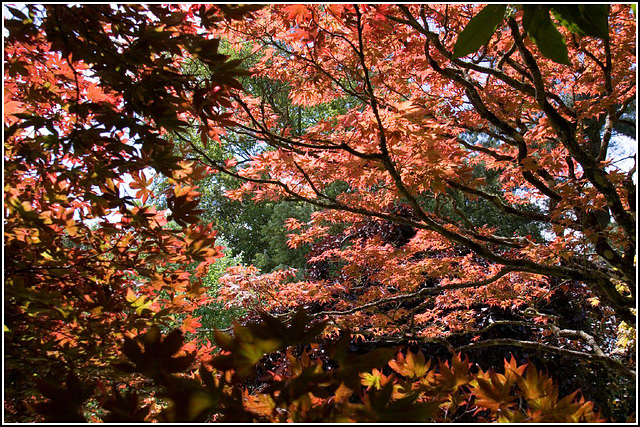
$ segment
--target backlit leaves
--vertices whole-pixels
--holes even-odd
[[[389,378],[384,375],[377,369],[373,369],[372,373],[366,372],[360,373],[359,375],[361,379],[361,385],[368,387],[372,387],[379,390],[385,384],[389,381]]]
[[[200,209],[196,209],[199,203],[198,197],[200,194],[193,187],[176,185],[176,186],[168,191],[167,198],[167,203],[171,213],[168,218],[173,220],[181,226],[185,226],[188,224],[196,224],[199,220],[198,215],[204,211]]]
[[[11,363],[11,376],[20,371],[33,373],[36,379],[70,361],[88,377],[102,376],[117,354],[124,333],[135,334],[151,327],[151,322],[165,323],[171,313],[189,319],[184,329],[191,332],[198,323],[189,313],[207,298],[198,281],[185,270],[195,260],[194,271],[202,272],[221,255],[212,227],[198,226],[198,194],[190,184],[203,176],[205,169],[179,156],[166,132],[184,130],[186,124],[206,115],[208,127],[217,127],[216,117],[204,114],[212,105],[195,105],[194,90],[200,83],[219,88],[215,105],[225,103],[229,86],[237,87],[241,64],[217,53],[210,37],[195,30],[199,24],[191,10],[169,5],[28,5],[11,9],[6,19],[5,126],[5,266],[7,278],[7,326],[21,333],[11,335],[4,358]],[[124,369],[139,372],[149,370],[177,372],[194,358],[162,356],[159,366],[145,368],[144,362],[154,351],[168,351],[175,334],[165,344],[127,338],[125,349],[135,362]],[[175,180],[166,189],[175,224],[168,224],[164,214],[154,206],[139,206],[155,199],[152,189],[153,179],[161,173]],[[201,58],[211,72],[207,79],[184,72],[183,60],[198,48],[209,48]],[[18,399],[33,386],[31,375],[22,375],[8,401]],[[133,397],[121,397],[116,406],[134,406]],[[205,7],[209,19],[213,21],[220,8]],[[121,408],[135,419],[144,415]],[[238,17],[241,11],[231,6],[230,13]]]
[[[408,351],[406,357],[402,353],[398,353],[397,358],[389,361],[389,366],[399,374],[409,378],[422,377],[429,371],[431,360],[425,362],[424,354],[420,351],[416,354],[412,352]]]
[[[131,304],[131,307],[135,309],[136,312],[139,316],[142,315],[144,310],[149,310],[152,306],[153,302],[148,300],[146,296],[144,295],[137,296],[132,289],[127,289],[126,301]]]
[[[324,322],[310,324],[310,318],[301,307],[294,316],[289,325],[266,313],[261,313],[262,322],[250,325],[246,327],[236,323],[234,327],[234,335],[232,336],[219,331],[215,332],[216,343],[221,349],[233,353],[217,356],[210,363],[219,370],[235,369],[234,379],[239,381],[244,379],[254,372],[255,365],[264,355],[288,346],[302,344],[310,342],[325,328]]]
[[[135,196],[136,198],[140,198],[143,204],[147,201],[150,196],[153,196],[153,193],[150,188],[149,188],[153,181],[153,176],[147,179],[144,174],[144,173],[139,171],[137,174],[132,174],[134,181],[128,185],[133,189],[137,189]]]
[[[632,304],[629,286],[606,288],[610,277],[632,277],[633,234],[631,178],[606,158],[591,159],[614,128],[586,130],[593,118],[627,121],[635,99],[635,30],[628,7],[595,5],[489,5],[469,21],[469,6],[448,5],[276,6],[247,17],[263,6],[173,5],[29,5],[9,10],[5,41],[5,238],[7,353],[13,402],[33,393],[30,379],[72,364],[85,378],[109,378],[116,359],[126,357],[118,377],[127,391],[101,387],[100,402],[115,420],[193,421],[237,419],[263,421],[438,420],[469,410],[499,421],[596,419],[591,407],[575,395],[562,398],[548,375],[510,360],[503,373],[479,370],[460,355],[434,365],[421,353],[382,346],[362,352],[371,336],[403,341],[485,336],[477,330],[498,314],[522,323],[521,309],[588,285],[579,298],[593,302],[598,287],[606,287],[589,311],[612,318]],[[292,247],[311,243],[309,278],[282,271],[226,277],[219,295],[226,302],[264,308],[259,324],[237,322],[231,334],[215,333],[219,354],[195,341],[185,344],[180,332],[160,333],[173,325],[190,334],[201,328],[202,319],[192,313],[212,301],[203,278],[220,253],[212,226],[200,224],[201,205],[195,183],[211,172],[193,152],[177,150],[173,137],[210,139],[222,144],[234,140],[238,124],[244,137],[265,151],[249,159],[233,156],[213,166],[252,181],[231,193],[240,199],[249,194],[257,201],[285,199],[306,200],[328,210],[315,212],[308,224],[293,223]],[[41,393],[52,401],[36,407],[46,418],[73,422],[92,389],[69,377],[64,386],[40,385]],[[502,23],[521,24],[543,57],[575,67],[558,69],[537,54],[531,60]],[[542,224],[554,237],[504,228],[504,213]],[[537,316],[528,335],[578,345],[549,333],[559,316]],[[282,83],[285,108],[253,90],[259,80]],[[236,53],[222,52],[220,35],[252,51],[250,72]],[[317,317],[352,326],[358,340],[300,310],[292,316],[285,311],[302,303]],[[164,192],[154,194],[151,177],[166,176]],[[492,205],[501,213],[476,215],[470,207]],[[488,283],[502,265],[523,267]],[[211,363],[196,373],[194,352]],[[486,46],[471,62],[448,59],[472,53]],[[202,66],[204,73],[186,72],[188,60]],[[68,412],[68,420],[58,416],[56,405]],[[156,397],[162,407],[144,409]],[[166,203],[167,212],[145,203]],[[240,77],[252,87],[241,93]],[[149,396],[144,377],[155,387]],[[287,116],[299,113],[294,127]]]
[[[435,382],[438,387],[444,390],[450,390],[455,392],[459,388],[468,384],[472,381],[473,377],[470,373],[471,364],[467,357],[463,360],[461,359],[459,354],[454,354],[450,363],[446,361],[439,361],[439,365],[440,375],[436,377]]]
[[[509,361],[505,360],[504,373],[470,370],[471,363],[454,353],[451,362],[441,362],[432,369],[420,354],[410,352],[403,358],[401,353],[387,364],[400,375],[383,375],[379,369],[359,373],[363,388],[357,382],[352,389],[343,382],[345,369],[350,374],[372,364],[361,357],[351,354],[344,356],[343,344],[337,343],[332,355],[338,355],[339,363],[332,370],[322,367],[331,361],[307,349],[297,356],[297,346],[282,345],[283,341],[300,342],[301,336],[289,333],[294,330],[305,331],[308,319],[302,312],[289,328],[283,322],[269,333],[265,327],[276,323],[266,320],[243,327],[236,325],[233,336],[217,333],[216,342],[226,353],[213,359],[214,372],[201,366],[199,373],[200,380],[181,375],[192,366],[193,355],[175,356],[182,346],[182,334],[177,329],[164,336],[156,325],[133,339],[125,338],[122,350],[129,362],[116,365],[121,369],[142,374],[163,387],[158,395],[169,403],[158,414],[150,412],[151,407],[140,400],[136,392],[121,392],[115,388],[101,404],[108,412],[103,420],[112,422],[133,421],[199,422],[214,414],[222,420],[244,421],[294,421],[439,422],[450,421],[460,405],[467,411],[489,410],[489,421],[590,422],[599,421],[599,415],[593,411],[593,404],[577,398],[577,392],[558,400],[558,387],[545,375],[540,374],[532,364],[518,366],[513,357]],[[40,382],[39,387],[43,395],[51,400],[33,406],[49,421],[82,421],[79,410],[92,394],[93,387],[80,382],[73,374],[69,374],[64,388],[49,382]],[[284,349],[281,369],[261,389],[251,391],[242,383],[253,375],[263,353],[273,352],[278,347]],[[522,408],[514,403],[521,396],[527,404]],[[358,394],[362,403],[352,403],[350,397]],[[383,360],[382,353],[374,357],[376,363]],[[318,349],[318,343],[312,343],[310,349]]]

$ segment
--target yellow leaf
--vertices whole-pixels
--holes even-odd
[[[361,378],[361,384],[368,387],[372,387],[378,390],[381,389],[381,384],[382,376],[381,372],[375,369],[370,373],[360,373],[359,375]]]
[[[408,351],[406,357],[400,352],[396,358],[388,362],[390,367],[401,375],[411,378],[416,377],[422,377],[428,372],[431,362],[429,361],[425,363],[425,357],[421,351],[414,355],[411,351]]]
[[[353,391],[342,383],[339,386],[336,390],[334,394],[333,401],[336,403],[344,403],[348,402],[348,400],[353,393]]]
[[[245,396],[244,405],[247,410],[254,413],[262,415],[269,416],[272,412],[276,405],[275,402],[271,396],[267,394],[248,395],[248,391],[245,391]]]

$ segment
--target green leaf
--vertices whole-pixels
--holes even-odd
[[[507,5],[496,5],[492,4],[485,7],[475,16],[469,22],[459,36],[454,47],[453,56],[457,58],[465,56],[478,50],[482,45],[486,44],[502,21],[506,10]]]
[[[566,44],[564,39],[550,18],[548,6],[524,6],[523,25],[530,37],[536,44],[541,54],[555,62],[567,65],[570,65]]]
[[[598,37],[604,39],[608,38],[608,21],[609,5],[603,4],[581,4],[579,5],[554,5],[551,9],[554,15],[562,25],[570,31],[577,34]]]

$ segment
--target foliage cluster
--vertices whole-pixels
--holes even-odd
[[[236,324],[233,335],[215,333],[222,352],[196,370],[190,368],[196,354],[181,352],[182,334],[176,329],[164,337],[155,325],[146,333],[125,341],[123,351],[129,362],[119,364],[120,369],[151,379],[155,386],[155,403],[145,405],[136,391],[104,391],[95,395],[105,422],[155,421],[168,422],[202,422],[206,421],[235,422],[444,422],[473,420],[488,422],[594,422],[603,421],[593,409],[593,403],[577,397],[577,392],[559,399],[557,387],[547,374],[538,371],[533,364],[520,365],[512,358],[504,361],[502,372],[474,369],[473,364],[454,353],[450,362],[426,360],[422,352],[397,351],[393,348],[379,348],[367,354],[355,354],[349,351],[351,338],[348,332],[333,344],[325,345],[314,342],[324,327],[323,323],[312,324],[304,311],[298,310],[288,325],[263,312],[261,322],[243,326]],[[34,405],[46,421],[83,421],[83,406],[92,394],[93,386],[70,373],[64,386],[42,381],[38,386],[48,400]],[[257,375],[257,363],[265,372],[258,388],[244,386]]]
[[[615,153],[616,136],[635,136],[636,23],[629,6],[387,5],[53,5],[10,7],[5,23],[4,162],[4,317],[6,421],[496,421],[583,422],[628,418],[635,388],[636,266],[635,165],[627,168]],[[248,314],[227,333],[204,329],[228,325],[240,313]],[[533,365],[577,367],[553,371],[558,383]],[[216,241],[219,227],[232,249],[227,258]]]

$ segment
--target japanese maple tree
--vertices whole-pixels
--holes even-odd
[[[210,264],[221,255],[211,225],[198,223],[198,192],[191,182],[206,173],[206,169],[177,155],[166,133],[198,124],[206,128],[221,119],[215,108],[225,97],[220,88],[237,87],[238,65],[216,51],[219,41],[205,31],[225,19],[238,18],[253,7],[108,6],[31,5],[21,8],[9,7],[5,22],[4,149],[4,308],[5,390],[11,390],[7,408],[10,413],[25,411],[25,404],[33,395],[33,381],[63,374],[68,369],[81,370],[87,378],[106,379],[123,337],[145,331],[150,324],[171,325],[180,317],[185,333],[200,325],[190,313],[209,299],[200,281]],[[163,194],[170,211],[160,212],[151,203],[150,174],[163,173],[171,183]],[[181,61],[194,56],[213,71],[209,81],[182,72]],[[129,183],[131,194],[126,191],[122,183]]]
[[[494,346],[518,348],[594,363],[628,379],[636,377],[631,352],[617,357],[623,339],[635,343],[635,169],[622,169],[612,149],[619,126],[635,126],[628,116],[635,103],[635,17],[628,6],[615,5],[586,10],[577,6],[383,5],[54,5],[11,7],[5,23],[4,231],[5,245],[5,408],[11,420],[60,422],[209,421],[485,421],[593,422],[603,420],[592,403],[572,390],[565,396],[547,374],[529,362],[505,356],[489,369],[479,367],[459,353]],[[199,314],[214,298],[202,284],[210,265],[222,255],[212,224],[202,224],[197,182],[217,170],[245,183],[227,196],[266,201],[290,200],[315,205],[310,221],[287,220],[290,247],[310,246],[307,272],[280,269],[263,275],[253,266],[234,266],[221,281],[217,302],[252,310],[253,322],[236,323],[231,334],[216,330],[209,341],[184,341],[201,327]],[[243,90],[240,76],[250,76],[286,86],[291,104],[302,109],[338,102],[341,107],[294,120],[259,93]],[[247,163],[217,160],[209,152],[227,137],[248,139],[259,152]],[[554,298],[570,297],[588,307],[596,323],[574,322],[544,310]],[[258,59],[248,72],[219,50],[221,37],[246,48]],[[528,329],[527,339],[486,335],[504,325]],[[445,350],[450,361],[424,356],[429,344]],[[198,61],[208,72],[192,74],[185,61]],[[162,194],[152,185],[159,174],[165,177]]]
[[[230,306],[245,300],[274,313],[285,313],[298,304],[305,304],[317,317],[376,340],[442,342],[461,334],[478,341],[460,347],[466,349],[494,346],[518,346],[600,362],[628,376],[636,375],[610,353],[616,349],[598,328],[584,324],[585,330],[571,329],[571,322],[541,309],[553,298],[568,294],[594,309],[593,319],[618,329],[635,328],[636,244],[634,167],[623,169],[613,147],[620,126],[630,125],[636,94],[636,19],[629,6],[599,6],[583,10],[550,6],[497,7],[475,46],[465,46],[483,22],[490,10],[478,5],[275,5],[262,11],[256,19],[235,22],[225,28],[225,37],[250,47],[260,58],[252,70],[256,76],[287,83],[292,104],[308,108],[341,99],[348,111],[306,123],[302,130],[259,96],[234,95],[236,132],[270,148],[242,167],[216,161],[193,142],[204,164],[245,180],[242,186],[227,193],[237,199],[305,201],[319,208],[308,223],[290,219],[290,246],[312,245],[311,265],[328,264],[334,271],[295,281],[293,272],[277,271],[264,276],[250,267],[237,267],[227,275],[221,297]],[[506,338],[482,340],[482,332],[506,323],[531,328],[535,340]],[[500,224],[512,218],[528,222],[540,232],[537,238],[522,228],[506,234]],[[470,206],[488,206],[500,215],[483,223],[468,216]],[[484,311],[498,306],[508,317],[489,320]],[[402,227],[404,238],[392,237]]]

